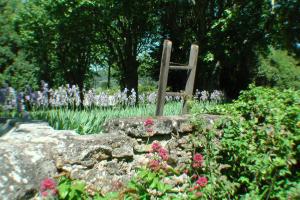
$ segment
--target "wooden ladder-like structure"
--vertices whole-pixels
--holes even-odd
[[[165,100],[166,95],[171,96],[182,96],[183,98],[182,114],[186,114],[188,111],[187,100],[192,97],[193,93],[195,77],[197,64],[198,53],[199,49],[198,45],[191,45],[191,47],[189,61],[188,65],[170,65],[171,51],[172,47],[172,43],[169,39],[164,41],[162,56],[161,60],[161,64],[159,80],[159,85],[157,99],[156,116],[162,116],[164,108]],[[175,69],[176,70],[188,70],[188,78],[186,83],[185,90],[184,92],[166,92],[166,88],[167,86],[169,69],[171,70]]]

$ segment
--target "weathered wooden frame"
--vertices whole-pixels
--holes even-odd
[[[199,49],[198,45],[193,44],[191,47],[189,61],[188,65],[170,65],[172,42],[169,40],[165,40],[163,45],[163,49],[161,61],[161,65],[159,79],[159,85],[157,99],[156,116],[162,116],[164,108],[165,100],[166,95],[173,96],[182,96],[184,97],[182,109],[182,114],[184,114],[188,113],[188,109],[187,102],[188,99],[192,98],[193,94],[194,84],[196,72],[198,53]],[[168,80],[168,76],[169,70],[188,70],[188,76],[184,92],[166,92],[166,89]]]

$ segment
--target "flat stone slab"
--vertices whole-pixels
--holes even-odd
[[[153,122],[153,126],[145,126],[145,117],[138,117],[118,119],[114,119],[109,121],[104,124],[104,132],[113,132],[117,131],[127,135],[131,137],[139,138],[144,138],[151,137],[157,135],[168,135],[171,133],[187,133],[193,131],[193,126],[189,123],[191,116],[189,115],[184,115],[180,116],[176,116],[160,117],[150,118]]]

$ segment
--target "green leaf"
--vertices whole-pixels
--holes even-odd
[[[69,193],[70,187],[70,186],[66,184],[62,184],[58,186],[58,189],[60,198],[65,199]]]
[[[166,190],[165,184],[161,182],[158,182],[157,186],[158,190],[164,193]]]
[[[156,188],[160,181],[158,177],[155,177],[149,187],[153,189],[154,188]]]
[[[81,181],[77,181],[79,180],[73,182],[71,188],[72,186],[72,189],[82,192],[84,191],[85,187],[85,183]]]

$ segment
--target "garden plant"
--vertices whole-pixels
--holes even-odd
[[[164,147],[157,141],[153,141],[148,157],[148,164],[137,170],[136,174],[124,189],[118,192],[112,192],[103,196],[99,193],[89,196],[86,189],[82,186],[81,192],[75,193],[77,181],[72,186],[72,181],[65,178],[60,179],[60,185],[69,184],[60,188],[71,188],[63,192],[64,196],[58,196],[62,199],[73,199],[74,193],[85,199],[250,199],[296,199],[300,198],[299,187],[300,176],[299,172],[300,118],[300,91],[274,89],[250,86],[249,90],[242,92],[238,100],[232,103],[206,108],[205,112],[224,116],[211,128],[204,128],[201,118],[203,107],[195,106],[193,110],[193,124],[197,127],[190,140],[193,145],[192,157],[188,164],[178,163],[174,164],[170,159],[169,150]],[[150,118],[144,122],[150,132],[153,122]]]
[[[4,144],[0,156],[1,162],[11,161],[7,153],[19,152],[5,137],[23,137],[22,131],[17,134],[8,134],[19,128],[19,123],[33,123],[33,127],[41,121],[46,122],[55,130],[73,130],[78,138],[89,138],[93,136],[79,136],[85,134],[98,134],[105,137],[105,124],[118,118],[139,117],[139,128],[145,130],[145,138],[134,138],[140,146],[133,148],[134,154],[151,147],[145,159],[147,162],[131,171],[133,175],[127,184],[116,183],[116,190],[108,193],[95,189],[81,180],[72,180],[70,176],[46,177],[35,176],[43,180],[38,187],[35,179],[36,187],[25,193],[34,199],[63,200],[112,200],[116,199],[139,200],[170,199],[237,200],[300,200],[300,17],[300,0],[86,0],[0,0],[0,139]],[[173,91],[176,95],[182,92],[189,76],[195,74],[194,88],[193,95],[166,96],[163,116],[181,115],[182,103],[187,101],[189,115],[181,117],[190,117],[191,133],[185,135],[179,131],[170,135],[171,139],[188,135],[188,150],[179,145],[172,148],[161,140],[154,133],[159,123],[155,117],[158,88],[166,87],[158,84],[161,66],[172,66],[167,78],[166,92]],[[13,173],[6,175],[8,165],[0,163],[0,199],[7,199],[6,195],[19,195],[28,185],[18,189],[1,182],[17,177],[12,183],[34,180],[20,178]],[[185,66],[191,67],[188,60],[191,45],[199,46],[195,71],[183,71]],[[172,47],[167,51],[163,51],[164,40],[172,41]],[[173,155],[179,148],[182,155],[177,154],[178,160]],[[32,155],[31,148],[21,153]],[[35,134],[46,134],[38,128]],[[22,155],[13,157],[19,162]],[[213,118],[207,126],[207,117]],[[8,151],[7,147],[13,147],[15,151]],[[11,194],[2,194],[9,190]]]

